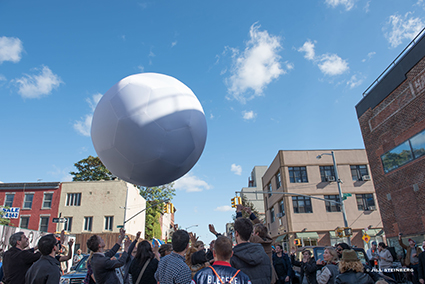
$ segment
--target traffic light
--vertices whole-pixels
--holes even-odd
[[[241,197],[237,197],[238,204],[242,204],[242,201]]]
[[[342,228],[338,227],[339,228],[335,229],[335,233],[337,237],[342,238],[344,237],[344,230]]]
[[[236,208],[236,204],[237,206],[236,201],[237,197],[235,197],[231,199],[231,206],[232,208]]]
[[[170,204],[166,203],[164,205],[164,213],[170,213],[169,209],[169,205]]]
[[[175,213],[175,209],[173,204],[171,203],[169,203],[169,207],[170,207],[169,213],[173,213],[171,214]]]
[[[294,245],[297,246],[301,246],[302,244],[301,245],[301,240],[299,239],[295,239],[294,241]]]

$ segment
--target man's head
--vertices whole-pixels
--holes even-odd
[[[276,253],[279,253],[283,251],[283,247],[279,244],[277,245],[276,245],[275,249]]]
[[[102,251],[105,246],[105,244],[102,238],[96,235],[92,235],[87,241],[87,246],[90,250],[94,252],[98,252],[100,250]]]
[[[339,258],[343,257],[342,256],[342,252],[345,250],[351,249],[349,245],[346,243],[343,242],[336,245],[336,250]]]
[[[249,241],[250,238],[253,231],[253,227],[252,222],[248,219],[244,218],[240,218],[236,220],[234,224],[234,229],[237,235],[241,241]]]
[[[422,247],[425,252],[425,241],[424,239],[422,246]]]
[[[268,232],[267,228],[262,224],[260,223],[254,225],[254,234],[255,234],[264,239],[267,236]]]
[[[58,251],[60,246],[60,243],[53,234],[49,234],[40,238],[38,242],[38,248],[42,255],[46,255],[45,256],[50,254],[54,251]]]
[[[372,250],[376,250],[377,246],[377,242],[373,241],[372,244],[372,248],[371,246]]]
[[[178,230],[174,232],[172,236],[172,246],[174,251],[178,253],[185,251],[188,247],[189,242],[190,238],[188,233],[184,230]]]
[[[23,232],[18,232],[13,234],[12,234],[9,239],[9,244],[13,247],[17,247],[21,249],[28,247],[29,243],[28,239]]]
[[[231,257],[233,254],[232,246],[233,246],[232,242],[229,238],[224,236],[219,236],[221,237],[218,237],[216,241],[215,241],[213,254],[215,259],[218,261],[229,261]]]
[[[81,255],[82,252],[81,249],[78,249],[77,252],[78,255]]]
[[[409,238],[408,240],[410,247],[415,247],[416,243],[413,239]]]

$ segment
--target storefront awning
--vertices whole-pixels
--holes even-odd
[[[297,238],[298,238],[302,239],[300,238],[309,239],[307,238],[314,239],[318,239],[319,237],[317,233],[315,232],[303,232],[301,233],[296,233]]]
[[[285,238],[287,234],[283,234],[285,235],[280,235],[280,236],[276,238],[275,242],[277,243],[282,242],[284,238]]]
[[[365,233],[371,237],[380,236],[385,233],[384,232],[383,229],[370,229],[366,231],[364,230],[363,229],[363,234],[365,234]]]

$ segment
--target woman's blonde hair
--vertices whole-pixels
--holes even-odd
[[[340,273],[343,273],[347,271],[348,270],[352,270],[355,272],[363,272],[364,268],[363,263],[362,265],[361,261],[345,261],[341,259],[339,262],[339,267]]]
[[[329,254],[332,255],[332,260],[331,258],[330,262],[338,262],[339,258],[337,253],[335,249],[333,247],[329,246],[328,246],[324,248],[326,249],[324,250],[328,250]]]

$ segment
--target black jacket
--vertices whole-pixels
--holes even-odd
[[[49,255],[45,256],[44,255],[36,262],[35,262],[27,272],[25,278],[25,284],[55,284],[59,283],[61,275],[60,262],[55,258]]]
[[[239,244],[233,248],[233,255],[230,261],[231,266],[244,272],[249,278],[253,284],[270,284],[272,276],[272,270],[271,263],[270,259],[265,252],[262,245],[257,243],[252,243],[249,242],[245,243]]]
[[[3,260],[3,267],[4,275],[3,282],[6,284],[21,284],[25,283],[25,275],[28,270],[31,266],[35,262],[41,257],[41,252],[34,253],[34,249],[22,250],[12,246],[9,250],[4,253]]]
[[[158,267],[158,261],[156,258],[152,258],[154,259],[151,259],[144,272],[144,273],[141,278],[140,283],[149,284],[156,284],[157,282],[154,276],[155,273]],[[136,283],[136,282],[143,267],[145,263],[141,265],[139,261],[139,259],[134,258],[131,263],[130,265],[129,272],[131,274],[132,278],[132,283]]]
[[[336,278],[335,283],[338,284],[372,284],[376,283],[372,279],[367,273],[359,272],[355,272],[351,270],[350,270],[338,275]]]
[[[304,275],[308,276],[307,277],[307,280],[309,284],[317,284],[316,276],[316,272],[318,269],[316,262],[314,258],[310,258],[309,262],[303,263],[305,262],[295,260],[295,256],[291,254],[291,260],[292,264],[301,268],[300,272],[301,276],[300,283],[304,282],[303,281]]]
[[[287,275],[288,276],[292,279],[294,273],[293,272],[291,262],[288,255],[282,252],[282,257],[278,257],[276,253],[275,252],[272,256],[273,264],[276,272],[279,278],[279,280],[285,279]]]
[[[116,253],[120,247],[118,244],[115,244],[114,247],[103,255],[102,254],[94,253],[90,262],[93,272],[94,277],[97,284],[107,284],[111,283],[112,284],[119,283],[119,280],[115,272],[115,268],[118,268],[124,265],[126,262],[128,254],[124,251],[119,259],[111,260],[111,259]]]
[[[418,259],[419,257],[419,264],[418,269],[419,279],[424,279],[425,281],[425,250],[424,252],[420,253]]]

